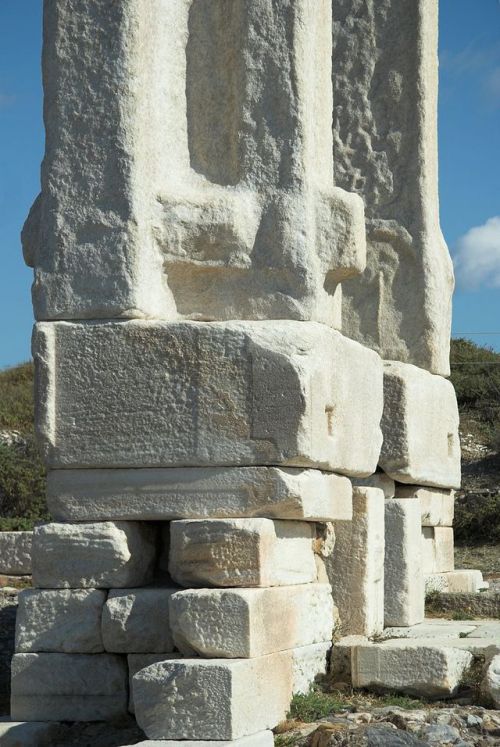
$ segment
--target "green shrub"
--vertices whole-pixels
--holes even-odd
[[[25,448],[15,447],[0,443],[0,516],[4,519],[16,520],[27,519],[33,521],[48,518],[45,499],[45,470],[38,454],[33,436],[27,438]]]
[[[470,493],[456,499],[455,506],[454,529],[456,542],[461,544],[500,543],[500,493],[493,495],[483,495]]]
[[[338,710],[342,705],[335,696],[312,688],[308,693],[299,693],[293,696],[288,717],[288,718],[293,719],[307,723],[315,721],[328,716]]]
[[[32,363],[25,363],[13,368],[10,368],[0,372],[0,430],[15,430],[24,433],[33,431],[33,403],[34,399],[33,386],[33,380],[34,368]]]

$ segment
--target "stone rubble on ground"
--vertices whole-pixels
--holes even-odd
[[[31,721],[116,721],[132,710],[148,741],[269,747],[272,729],[285,719],[293,694],[307,691],[332,661],[357,686],[451,695],[475,655],[493,656],[495,628],[453,647],[445,636],[384,640],[384,620],[413,631],[423,620],[424,577],[453,573],[453,491],[460,483],[458,411],[448,367],[452,264],[439,226],[437,178],[437,0],[371,0],[353,5],[352,0],[209,0],[45,1],[43,67],[47,135],[41,189],[22,231],[25,260],[34,269],[36,434],[48,473],[48,505],[54,520],[35,528],[32,553],[33,589],[21,596],[12,677],[12,719]],[[360,714],[341,723],[360,730],[360,743],[390,745],[393,727]],[[471,587],[471,577],[448,576],[447,588]],[[312,747],[326,747],[320,734]],[[65,747],[75,739],[67,729]]]

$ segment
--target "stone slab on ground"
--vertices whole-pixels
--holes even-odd
[[[351,652],[352,660],[352,685],[357,688],[378,689],[401,692],[420,697],[437,698],[450,696],[456,692],[465,673],[472,663],[474,657],[467,651],[449,646],[443,643],[426,644],[417,640],[391,640],[383,643],[354,646]]]
[[[412,626],[423,621],[425,613],[425,604],[424,581],[421,559],[421,540],[418,528],[420,517],[420,503],[418,499],[395,499],[385,500],[385,551],[384,574],[384,625]]]
[[[425,589],[426,593],[434,592],[455,593],[463,592],[466,593],[474,593],[488,588],[488,583],[484,581],[481,571],[468,569],[455,569],[457,570],[441,573],[436,573],[426,574],[424,578],[425,582]]]
[[[474,622],[457,622],[448,620],[444,621],[440,621],[429,618],[422,622],[411,627],[387,626],[380,637],[385,640],[407,638],[405,639],[422,638],[456,638],[473,634],[477,627]]]
[[[422,526],[439,526],[450,527],[453,525],[454,513],[455,491],[451,490],[445,490],[434,488],[426,488],[418,486],[397,484],[396,488],[395,497],[399,499],[408,498],[416,498],[420,501],[421,511],[421,522]]]
[[[256,589],[204,589],[179,591],[170,598],[170,618],[174,640],[177,648],[187,655],[198,655],[214,658],[251,658],[265,655],[275,652],[327,641],[331,641],[334,624],[332,593],[329,584],[306,584],[297,586]]]
[[[347,477],[312,469],[265,467],[192,467],[188,468],[142,469],[49,470],[47,478],[47,503],[54,519],[64,521],[127,520],[158,520],[261,517],[310,521],[348,520],[352,518],[352,487]]]
[[[31,574],[31,553],[33,533],[28,531],[21,531],[17,532],[6,531],[0,533],[0,574],[6,575],[21,576]]]
[[[101,617],[106,597],[105,591],[96,589],[65,589],[51,590],[27,589],[20,592],[18,596],[19,604],[16,625],[16,649],[17,653],[38,652],[50,652],[96,654],[104,651],[101,629]]]
[[[170,523],[170,542],[169,571],[175,582],[184,587],[216,586],[227,587],[266,587],[296,584],[307,584],[316,580],[317,574],[313,548],[313,542],[316,537],[315,527],[311,523],[254,518],[250,519],[225,519],[174,521]]]
[[[127,666],[123,657],[107,654],[20,653],[15,655],[12,660],[11,703],[11,719],[22,721],[100,721],[117,719],[127,714]]]
[[[36,373],[38,407],[36,421],[42,452],[49,468],[89,468],[283,465],[319,468],[363,477],[376,471],[382,439],[380,420],[383,406],[382,363],[377,354],[323,325],[311,322],[276,321],[212,323],[143,321],[74,322],[41,323],[36,326],[33,345]]]
[[[482,591],[484,592],[463,593],[459,592],[451,593],[440,593],[437,598],[432,600],[432,605],[430,609],[433,614],[443,615],[449,617],[456,614],[466,614],[472,618],[485,618],[500,619],[500,593],[496,592]]]
[[[274,743],[274,734],[270,731],[264,731],[253,735],[234,740],[227,741],[185,740],[148,740],[136,743],[135,747],[232,747],[273,747]]]
[[[33,544],[33,585],[42,588],[115,588],[143,586],[152,580],[156,550],[156,533],[152,526],[139,522],[109,522],[70,524],[53,522],[35,528]]]
[[[169,599],[179,588],[169,587],[147,587],[143,588],[110,590],[102,615],[102,639],[105,650],[114,653],[167,653],[173,651],[173,642],[169,619]]]
[[[3,747],[53,747],[55,741],[62,733],[61,725],[57,723],[0,721],[0,744]]]
[[[336,541],[333,554],[324,561],[339,614],[341,627],[346,635],[354,634],[372,636],[382,632],[384,624],[384,493],[379,488],[353,487],[353,522],[334,522]]]
[[[207,659],[189,659],[159,662],[139,671],[133,678],[133,694],[137,721],[149,739],[192,740],[232,740],[274,727],[285,718],[292,696],[292,671],[290,655],[284,652],[254,659],[213,660]]]
[[[458,430],[459,417],[455,391],[450,381],[408,364],[389,361],[384,363],[384,410],[381,423],[384,439],[379,463],[384,471],[397,482],[445,488],[459,488],[461,479],[460,460],[460,446]]]
[[[424,526],[421,530],[421,550],[422,564],[424,575],[435,573],[440,573],[449,572],[454,570],[454,535],[452,527],[428,527]]]

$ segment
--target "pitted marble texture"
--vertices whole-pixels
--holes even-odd
[[[454,285],[452,264],[439,224],[437,160],[438,24],[438,0],[337,0],[333,5],[333,155],[335,184],[363,196],[367,221],[367,267],[363,275],[343,284],[342,328],[347,335],[378,351],[383,358],[411,363],[441,375],[449,375],[449,343],[451,319],[451,297]]]

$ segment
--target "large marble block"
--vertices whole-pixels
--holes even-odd
[[[127,669],[125,659],[109,654],[22,653],[14,654],[12,662],[11,699],[11,718],[21,721],[104,721],[122,718],[127,713]]]
[[[461,479],[458,405],[454,389],[450,381],[413,366],[392,361],[384,363],[384,409],[382,421],[383,443],[379,464],[385,472],[397,482],[445,488],[459,488]]]
[[[316,580],[317,574],[313,546],[316,534],[314,525],[305,522],[256,519],[226,519],[175,521],[170,523],[170,541],[169,570],[172,577],[179,585],[186,587],[214,586],[225,587],[268,587],[310,583]]]
[[[421,530],[421,547],[422,561],[424,574],[432,574],[449,572],[454,570],[454,533],[452,527],[428,527],[424,526]]]
[[[106,597],[106,592],[98,589],[25,589],[19,593],[16,623],[16,652],[52,652],[94,654],[104,651],[101,630],[101,617]]]
[[[291,656],[286,652],[250,659],[182,659],[159,662],[137,672],[132,681],[136,720],[149,739],[233,740],[274,727],[285,718],[292,694],[292,669]]]
[[[269,5],[268,0],[191,2],[184,0],[93,0],[91,7],[79,0],[52,0],[45,9],[43,57],[47,137],[42,172],[42,191],[31,211],[22,236],[26,261],[35,268],[34,303],[37,319],[158,318],[173,320],[181,317],[205,320],[285,318],[340,324],[339,282],[362,271],[367,261],[363,199],[334,186],[332,157],[331,0],[304,0]]]
[[[28,531],[4,531],[0,533],[0,574],[11,575],[27,575],[31,574],[32,566],[31,560],[32,548],[32,532]]]
[[[325,559],[326,569],[339,615],[341,627],[345,635],[356,635],[373,636],[381,633],[384,626],[384,494],[381,489],[368,487],[353,487],[353,518],[351,522],[343,521],[334,522],[336,541],[332,554]]]
[[[70,524],[54,522],[35,527],[33,542],[33,586],[44,588],[124,588],[145,585],[152,580],[156,555],[156,532],[152,526],[141,522],[105,522]]]
[[[204,589],[179,591],[170,598],[170,619],[175,645],[185,655],[198,655],[211,658],[252,658],[279,651],[331,641],[334,625],[332,593],[329,584],[306,584],[297,586],[260,589]]]
[[[33,348],[37,378],[37,429],[46,463],[52,467],[89,468],[277,465],[321,468],[361,476],[375,472],[381,445],[380,419],[382,412],[382,364],[378,355],[321,324],[292,322],[169,323],[138,321],[94,323],[42,323],[36,326]]]
[[[385,501],[385,551],[384,574],[384,626],[411,626],[423,621],[425,614],[425,602],[424,579],[421,556],[421,540],[419,528],[421,512],[419,499],[390,499]]]
[[[437,125],[438,79],[438,0],[365,0],[359,3],[348,0],[335,0],[333,24],[333,159],[335,184],[362,196],[365,204],[367,231],[367,268],[361,276],[343,283],[342,328],[347,335],[378,351],[384,359],[407,362],[444,376],[449,375],[449,344],[451,321],[451,299],[454,285],[452,264],[439,222]]]
[[[343,476],[312,469],[257,467],[209,467],[132,469],[54,470],[48,471],[47,500],[53,519],[64,521],[130,520],[137,519],[155,520],[262,517],[317,522],[339,519],[349,520],[352,516],[352,488],[349,479]]]

